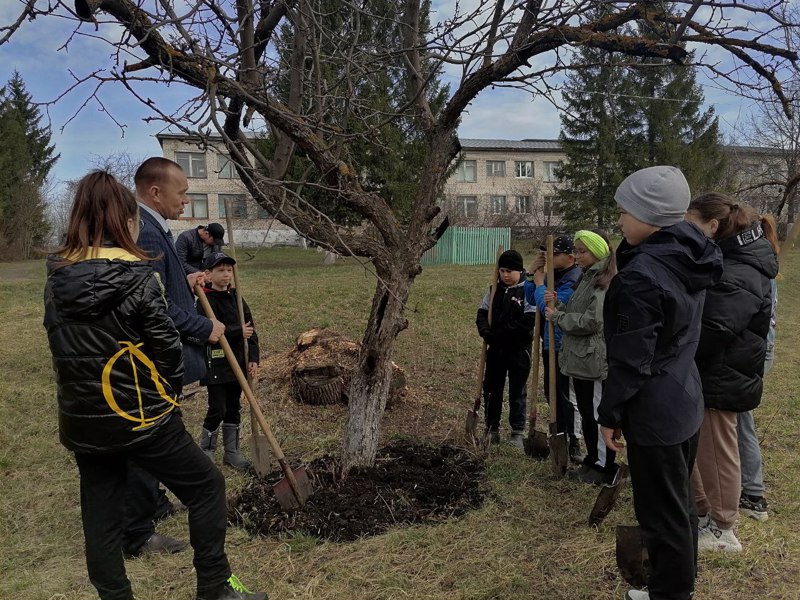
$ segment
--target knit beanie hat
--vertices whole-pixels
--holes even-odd
[[[523,271],[524,269],[522,256],[515,250],[507,250],[500,255],[497,264],[498,268],[504,268],[515,271]]]
[[[688,184],[683,174],[678,168],[670,166],[655,166],[636,171],[625,179],[617,189],[614,198],[619,206],[638,220],[657,227],[666,227],[683,221],[690,201],[690,192]]]

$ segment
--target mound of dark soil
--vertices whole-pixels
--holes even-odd
[[[298,532],[335,541],[351,541],[360,537],[380,534],[392,526],[436,522],[459,516],[482,503],[485,491],[483,487],[484,466],[482,461],[464,450],[448,446],[436,447],[400,439],[380,450],[374,467],[354,470],[343,480],[337,460],[329,456],[322,457],[309,464],[308,469],[316,491],[301,510],[289,514],[281,508],[270,486],[281,476],[279,472],[266,479],[252,478],[231,505],[230,520],[253,533],[272,535],[288,532]]]

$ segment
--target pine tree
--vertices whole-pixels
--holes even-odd
[[[42,191],[43,183],[59,156],[54,154],[55,148],[50,143],[51,136],[49,127],[41,127],[41,114],[26,89],[19,73],[15,71],[7,86],[0,90],[0,193],[0,254],[10,258],[30,258],[36,248],[44,244],[49,228],[45,215]]]
[[[561,116],[562,128],[560,139],[566,155],[566,161],[560,173],[563,184],[559,189],[558,196],[562,216],[570,226],[579,227],[594,225],[606,228],[613,223],[615,208],[613,197],[614,191],[630,170],[631,163],[635,162],[636,108],[631,99],[631,84],[624,70],[619,67],[620,56],[582,47],[575,60],[591,66],[571,72],[562,95],[567,105]]]
[[[402,33],[399,24],[404,4],[388,0],[370,0],[357,8],[349,7],[334,0],[321,0],[320,14],[325,16],[317,26],[328,34],[323,38],[315,61],[306,60],[304,66],[307,86],[321,86],[327,93],[321,127],[348,133],[342,139],[341,152],[348,154],[342,158],[355,166],[364,190],[379,193],[403,218],[411,208],[420,175],[427,167],[428,146],[422,136],[420,126],[404,107],[412,103],[406,79],[405,57],[401,51],[388,55],[377,49],[402,48]],[[295,188],[304,199],[339,223],[356,225],[362,217],[338,204],[336,194],[318,185],[318,180]],[[280,35],[277,85],[278,93],[285,102],[288,93],[293,41],[289,28],[284,28]],[[422,77],[432,79],[425,92],[434,115],[438,114],[448,95],[448,88],[440,83],[438,73],[432,73],[431,63],[424,63]],[[301,181],[311,169],[308,160],[299,149],[290,164],[288,180]],[[356,57],[342,56],[341,47],[352,43],[356,36],[363,51]],[[429,25],[430,2],[423,2],[420,13],[420,32],[426,31]],[[269,154],[275,142],[269,138],[259,143],[262,151]],[[357,88],[347,88],[357,74]],[[373,17],[366,20],[364,11],[368,11]],[[353,139],[362,140],[355,145]],[[381,143],[374,143],[379,136]]]

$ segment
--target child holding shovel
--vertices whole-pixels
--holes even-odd
[[[516,250],[508,250],[501,254],[497,262],[499,278],[495,283],[497,289],[490,307],[491,290],[487,291],[477,312],[476,323],[479,333],[488,345],[483,387],[486,425],[486,433],[492,443],[500,443],[499,429],[502,411],[503,394],[507,377],[509,382],[509,421],[511,428],[510,443],[520,449],[524,448],[524,431],[526,419],[526,384],[531,366],[531,348],[535,315],[535,308],[526,301],[524,287],[525,282],[522,256]],[[493,315],[489,325],[489,310]]]
[[[574,235],[575,257],[583,273],[575,291],[567,303],[557,302],[555,309],[545,308],[545,317],[554,323],[563,333],[559,364],[562,375],[570,377],[570,386],[574,391],[582,422],[582,429],[587,451],[582,465],[568,473],[569,478],[580,482],[597,485],[612,483],[617,469],[614,450],[607,449],[599,434],[596,413],[607,373],[606,350],[603,334],[603,306],[607,288],[616,273],[616,262],[606,234],[601,231],[580,230]],[[544,297],[546,302],[557,301],[555,293],[547,292]]]
[[[703,395],[694,359],[699,340],[705,294],[722,276],[722,257],[719,249],[697,227],[683,221],[690,199],[689,185],[679,169],[669,166],[654,166],[637,171],[625,179],[614,194],[620,211],[619,222],[624,238],[616,253],[619,272],[609,286],[604,305],[604,326],[608,359],[608,375],[597,417],[607,448],[620,451],[619,432],[624,432],[633,489],[634,507],[651,565],[647,591],[629,590],[624,597],[628,600],[688,600],[693,594],[696,574],[698,521],[690,479],[696,456],[698,433],[703,417]]]
[[[208,411],[204,422],[199,445],[213,461],[220,424],[222,428],[224,450],[223,463],[239,470],[246,470],[251,464],[240,452],[240,428],[241,418],[240,401],[242,390],[219,344],[207,344],[207,373],[205,382],[208,388]],[[258,338],[253,325],[251,311],[243,300],[245,326],[241,325],[237,304],[236,291],[231,285],[233,278],[233,266],[237,261],[220,251],[209,256],[205,264],[206,295],[215,315],[225,326],[226,336],[243,371],[255,378],[259,361],[259,349]],[[248,341],[248,364],[245,363],[243,338]]]

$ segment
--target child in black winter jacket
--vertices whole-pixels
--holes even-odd
[[[502,411],[503,394],[507,376],[509,381],[509,422],[512,430],[510,440],[511,444],[519,448],[523,448],[524,429],[526,420],[526,384],[531,365],[531,351],[535,313],[535,307],[526,301],[523,259],[517,251],[509,250],[499,256],[497,290],[490,308],[491,289],[486,293],[477,313],[476,322],[479,333],[488,345],[483,387],[485,410],[486,432],[494,444],[499,442],[499,428]],[[489,322],[489,309],[492,315],[491,326]]]
[[[241,454],[239,449],[240,413],[240,399],[242,390],[219,344],[208,344],[206,348],[207,354],[207,374],[204,382],[208,389],[208,411],[204,422],[199,445],[213,461],[218,429],[222,425],[224,451],[223,463],[241,470],[249,468],[249,462]],[[243,329],[239,316],[236,292],[232,287],[234,259],[220,252],[211,255],[206,262],[206,295],[217,319],[225,325],[225,335],[241,367],[251,378],[256,375],[259,359],[259,346],[249,307],[242,298],[245,324]],[[244,341],[247,340],[248,358],[245,362]]]
[[[698,518],[690,483],[697,447],[698,432],[703,416],[703,393],[694,359],[699,340],[705,293],[722,276],[722,258],[719,248],[696,227],[683,221],[690,198],[689,186],[680,170],[674,167],[658,166],[639,170],[624,180],[614,195],[620,210],[619,224],[625,239],[617,249],[618,274],[611,282],[604,302],[604,327],[607,347],[608,375],[598,411],[598,422],[607,447],[620,452],[618,440],[621,428],[627,442],[635,511],[651,564],[647,591],[629,590],[625,600],[689,600],[693,595],[696,572]]]

